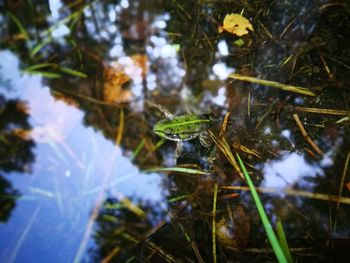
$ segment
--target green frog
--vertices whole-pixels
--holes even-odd
[[[180,153],[182,150],[184,141],[188,141],[199,137],[201,145],[210,150],[212,143],[209,137],[208,131],[209,127],[212,123],[212,120],[204,115],[186,114],[178,116],[175,116],[166,109],[159,105],[151,102],[148,102],[149,105],[156,108],[163,113],[166,117],[158,122],[154,125],[153,130],[157,135],[163,138],[177,142],[177,145],[175,153],[175,158],[179,157]],[[215,153],[211,148],[211,153]],[[210,154],[210,156],[215,156],[212,154]]]
[[[207,130],[209,127],[211,120],[203,116],[191,114],[184,115],[172,117],[171,115],[155,124],[153,130],[156,134],[163,138],[179,142],[187,141],[199,137],[200,141],[203,146],[208,147],[208,143],[206,141],[207,137]]]

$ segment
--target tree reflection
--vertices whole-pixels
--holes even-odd
[[[124,262],[136,255],[141,247],[146,246],[148,237],[152,228],[156,226],[165,216],[163,211],[160,209],[160,204],[157,204],[146,201],[133,200],[134,205],[127,198],[107,198],[97,220],[97,226],[94,235],[94,237],[97,247],[91,249],[91,254],[99,261],[107,257],[109,262],[114,257],[113,261]],[[144,257],[148,253],[141,253],[140,258]],[[141,203],[136,209],[135,203]]]
[[[1,206],[0,213],[0,221],[5,222],[7,222],[10,217],[12,211],[15,207],[16,205],[16,200],[20,195],[18,191],[14,189],[13,189],[12,185],[9,181],[5,179],[3,174],[0,174],[0,208]]]
[[[30,170],[29,166],[34,160],[34,155],[32,151],[34,144],[34,142],[28,138],[29,129],[31,127],[28,121],[28,116],[24,102],[17,100],[8,100],[2,95],[0,95],[0,172],[10,173],[13,172],[27,172]],[[1,206],[0,219],[5,222],[9,219],[11,211],[15,208],[15,199],[19,196],[19,192],[13,188],[11,183],[4,178],[4,174],[0,173],[0,200]]]

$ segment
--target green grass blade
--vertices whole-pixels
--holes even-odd
[[[23,36],[25,40],[29,40],[29,37],[27,32],[25,28],[17,17],[10,12],[8,11],[6,12],[7,14],[16,25]]]
[[[34,46],[30,53],[31,57],[34,57],[41,49],[47,45],[52,41],[52,37],[49,37],[46,39]]]
[[[193,169],[181,167],[172,167],[166,168],[168,167],[157,167],[159,168],[155,168],[144,170],[144,172],[177,172],[189,174],[200,175],[209,175],[209,173],[204,171]]]
[[[23,70],[26,71],[33,71],[39,69],[50,67],[57,67],[58,65],[54,63],[42,63],[40,64],[36,64],[28,67]]]
[[[277,222],[277,234],[279,241],[280,244],[289,263],[292,263],[293,261],[288,244],[283,227],[282,223],[280,219],[278,219]]]
[[[271,224],[266,214],[261,201],[258,195],[254,185],[247,171],[245,166],[242,161],[238,153],[236,153],[239,163],[244,175],[248,185],[254,201],[263,224],[264,228],[269,240],[278,261],[278,262],[282,263],[286,263],[288,262],[284,253],[280,245],[274,232]]]
[[[184,194],[186,195],[182,195],[178,196],[168,199],[169,204],[170,203],[180,201],[189,197],[190,195],[188,194]]]
[[[62,66],[58,69],[60,69],[60,71],[73,76],[77,77],[86,78],[87,76],[86,74],[72,69],[66,67],[62,67]]]
[[[24,72],[29,74],[38,75],[43,76],[41,77],[52,78],[61,78],[61,75],[57,73],[49,72],[41,71],[37,71],[25,70]]]
[[[145,144],[146,140],[145,142],[145,139],[142,139],[140,143],[138,144],[136,148],[133,152],[131,157],[131,161],[134,161],[137,157],[143,148]]]

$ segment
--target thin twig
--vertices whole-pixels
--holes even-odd
[[[340,184],[339,188],[338,199],[337,203],[336,210],[338,210],[340,205],[340,200],[342,193],[344,185],[346,175],[348,170],[350,157],[350,151],[349,151],[345,162],[342,175]]]
[[[297,114],[293,114],[293,116],[303,136],[306,140],[317,153],[322,156],[324,154],[314,142],[308,134],[300,120],[299,116]]]
[[[217,199],[218,187],[218,183],[216,182],[214,186],[213,197],[213,208],[212,217],[213,215],[212,222],[212,246],[213,258],[213,262],[215,263],[217,262],[216,247],[216,209]]]
[[[233,78],[234,79],[248,82],[257,84],[271,87],[279,89],[286,91],[302,94],[304,95],[315,96],[316,94],[308,89],[302,87],[284,84],[278,82],[261,79],[253,77],[243,76],[245,75],[237,74],[234,73],[229,75],[229,78]]]
[[[282,193],[291,196],[301,197],[320,200],[325,201],[338,202],[338,199],[341,204],[346,204],[350,205],[350,198],[346,197],[341,197],[339,198],[338,196],[319,193],[315,193],[299,190],[289,189],[285,189],[281,191],[281,189],[274,188],[270,188],[260,187],[256,189],[261,193],[280,194]],[[245,186],[222,186],[220,187],[221,189],[234,190],[245,191],[249,191],[249,187]]]
[[[334,80],[334,77],[330,70],[330,69],[327,64],[322,54],[319,55],[322,63],[328,75],[330,80]]]
[[[315,108],[303,107],[297,106],[293,108],[297,111],[320,114],[336,115],[345,116],[349,114],[350,113],[346,110],[328,109]]]

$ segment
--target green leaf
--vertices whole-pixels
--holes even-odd
[[[243,39],[241,38],[238,39],[234,41],[234,45],[238,47],[242,47],[245,43]]]

